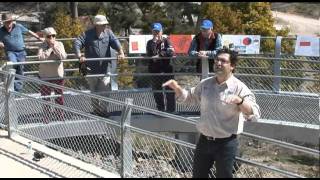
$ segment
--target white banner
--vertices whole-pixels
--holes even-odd
[[[230,44],[233,44],[234,49],[240,53],[238,54],[259,54],[260,46],[260,35],[222,35],[222,45],[228,47],[229,47]]]
[[[306,36],[300,35],[296,37],[298,38],[297,39],[295,49],[295,55],[298,56],[315,56],[319,57],[319,53],[320,49],[319,50],[320,39],[319,37],[311,36]]]

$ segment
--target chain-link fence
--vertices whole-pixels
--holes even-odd
[[[286,58],[281,59],[286,66],[290,63],[288,68],[277,67],[276,69],[281,69],[281,76],[274,76],[274,62],[276,58],[256,56],[258,57],[243,56],[238,67],[235,75],[256,93],[258,104],[261,106],[263,119],[319,125],[318,117],[319,115],[319,85],[318,74],[320,63],[319,58],[290,59]],[[188,88],[196,85],[201,80],[201,74],[195,72],[195,66],[191,66],[184,64],[189,60],[193,62],[194,58],[186,57],[178,57],[171,61],[176,72],[170,73],[158,73],[138,72],[137,69],[144,67],[138,62],[145,61],[147,62],[155,59],[149,59],[142,57],[128,57],[128,61],[131,61],[126,68],[132,71],[119,72],[119,68],[115,73],[110,73],[111,79],[111,91],[100,92],[100,94],[111,98],[123,101],[125,97],[134,97],[140,100],[134,102],[156,109],[180,113],[182,112],[199,114],[199,106],[189,106],[171,103],[173,98],[174,95],[171,90],[162,88],[161,84],[170,78],[176,79],[183,87]],[[71,59],[64,62],[69,64],[70,69],[66,69],[66,75],[64,78],[64,85],[71,88],[89,92],[89,88],[88,81],[92,81],[103,78],[106,75],[91,75],[84,77],[68,73],[78,73],[78,63],[76,59]],[[29,62],[24,65],[26,70],[25,74],[32,77],[37,77],[37,73],[39,62]],[[22,92],[31,93],[33,88],[29,88],[27,84]],[[159,108],[159,101],[166,102],[163,106]],[[113,61],[117,59],[114,58],[108,58],[103,60]],[[273,99],[269,99],[271,95]],[[174,106],[173,108],[168,106]]]
[[[125,107],[125,102],[85,93],[35,79],[21,76],[29,90],[28,93],[13,92],[10,97],[11,101],[10,111],[9,115],[11,129],[20,134],[36,141],[85,161],[99,166],[108,171],[118,173],[122,172],[124,176],[135,177],[191,177],[192,162],[193,152],[195,145],[174,138],[172,133],[154,133],[123,123],[121,128],[118,119],[107,118],[97,115],[88,113],[90,108],[88,104],[81,104],[86,98],[88,102],[93,98],[101,99],[107,102],[111,106],[116,106],[121,109],[122,119],[129,119],[124,116]],[[298,176],[290,173],[294,169],[280,170],[274,170],[273,166],[264,166],[262,162],[248,161],[239,157],[237,163],[234,168],[234,177],[296,177]],[[45,85],[54,88],[63,88],[73,94],[79,94],[75,97],[83,97],[80,101],[73,97],[66,98],[64,105],[44,100],[40,94],[41,85]],[[158,116],[172,116],[172,115],[132,104],[132,112],[145,112],[158,114]],[[182,120],[186,123],[188,122],[194,125],[194,122],[178,116],[173,116],[174,119]],[[240,148],[242,149],[248,145],[244,144]],[[213,175],[214,177],[214,169],[212,169]],[[54,95],[49,98],[55,98]]]

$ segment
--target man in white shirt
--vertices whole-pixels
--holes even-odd
[[[215,176],[219,178],[232,178],[232,170],[236,155],[238,152],[238,143],[237,135],[243,131],[243,124],[244,120],[256,121],[260,116],[260,109],[255,100],[255,96],[247,86],[233,75],[238,60],[237,53],[228,49],[223,49],[218,51],[214,62],[216,75],[202,80],[197,86],[192,88],[188,91],[184,89],[174,80],[170,80],[162,85],[167,86],[174,90],[178,102],[189,103],[196,103],[200,104],[200,119],[197,125],[197,129],[201,134],[196,148],[193,167],[193,178],[202,177],[208,178],[211,166],[215,163],[216,171]]]

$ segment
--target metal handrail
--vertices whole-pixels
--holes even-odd
[[[34,78],[15,74],[15,76],[21,79],[27,80],[35,82],[54,87],[55,88],[59,88],[63,90],[66,90],[90,97],[97,98],[113,103],[120,105],[125,105],[125,103],[124,102],[105,97],[93,94],[86,93],[82,91],[55,84],[54,84],[47,82]],[[130,107],[135,109],[166,117],[171,118],[176,120],[194,125],[196,124],[196,120],[191,119],[176,115],[156,110],[146,107],[144,107],[136,105],[130,105]],[[267,138],[263,140],[267,140],[278,145],[282,145],[285,147],[294,149],[299,151],[313,154],[317,153],[317,156],[320,152],[320,151],[314,150],[309,148],[305,148],[300,146],[292,145],[289,143],[285,143],[280,141],[274,140]],[[8,75],[9,73],[10,72],[2,71],[2,73]],[[254,136],[251,134],[245,134],[243,135]],[[60,105],[53,104],[51,105],[58,106]],[[256,137],[259,138],[259,136]]]

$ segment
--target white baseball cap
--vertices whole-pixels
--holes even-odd
[[[47,36],[48,35],[56,35],[57,34],[54,28],[52,27],[47,27],[49,28],[46,28],[41,32],[45,33],[43,34]]]

